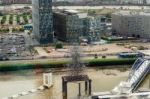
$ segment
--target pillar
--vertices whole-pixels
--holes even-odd
[[[62,91],[63,99],[67,99],[67,80],[66,82],[62,76]]]
[[[92,80],[90,78],[89,83],[89,95],[91,95],[91,84]]]
[[[85,94],[87,94],[88,87],[88,83],[89,82],[85,81]]]
[[[78,87],[79,92],[78,96],[81,96],[81,84],[79,82],[78,85],[79,89]]]
[[[67,99],[67,83],[68,82],[64,81],[64,98],[62,99]]]
[[[62,92],[63,92],[63,94],[64,94],[64,80],[62,76]],[[64,96],[64,95],[63,96]]]

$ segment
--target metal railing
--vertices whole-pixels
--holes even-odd
[[[127,80],[130,84],[131,82],[131,88],[132,92],[136,90],[140,83],[141,83],[148,73],[150,69],[150,62],[147,60],[143,60],[145,61],[140,62],[140,65],[139,63],[137,67],[136,65],[135,71],[132,71],[134,72],[129,75],[129,79]],[[147,62],[149,63],[146,63]],[[139,69],[136,69],[137,68]]]

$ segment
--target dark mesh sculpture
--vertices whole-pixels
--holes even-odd
[[[83,74],[83,69],[84,71],[85,66],[81,60],[81,58],[83,55],[81,53],[82,51],[80,47],[78,46],[73,46],[70,50],[71,58],[71,62],[68,66],[70,70],[69,75],[70,76],[78,76]]]

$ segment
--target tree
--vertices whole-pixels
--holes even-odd
[[[20,15],[17,15],[17,23],[20,24]]]
[[[1,24],[4,24],[6,21],[6,16],[3,16],[1,22]]]
[[[23,18],[26,25],[28,22],[28,20],[27,15],[23,15]]]
[[[9,24],[12,24],[13,22],[13,15],[10,15],[9,20]]]
[[[25,30],[23,28],[19,28],[19,31],[22,32]]]
[[[14,28],[11,30],[14,32],[17,30]]]

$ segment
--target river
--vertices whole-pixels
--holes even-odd
[[[0,99],[4,97],[13,96],[11,95],[17,94],[24,91],[28,91],[35,88],[40,87],[38,86],[42,85],[42,72],[46,71],[41,69],[39,70],[27,70],[11,72],[0,73]],[[92,80],[92,92],[109,91],[115,87],[120,81],[125,80],[126,80],[127,76],[128,76],[129,70],[125,68],[126,69],[106,69],[92,68],[88,68],[84,73],[88,75]],[[61,77],[64,75],[68,74],[65,69],[58,70],[54,70],[53,76],[53,80],[54,84],[52,88],[49,89],[42,92],[38,92],[33,94],[31,94],[24,96],[18,98],[21,99],[62,99],[62,91]],[[78,99],[74,97],[76,97],[78,93],[78,88],[77,83],[69,83],[68,86],[68,99]],[[141,85],[144,86],[147,88],[149,87],[149,80],[145,80],[146,84]],[[82,94],[84,97],[84,87],[82,82]]]

